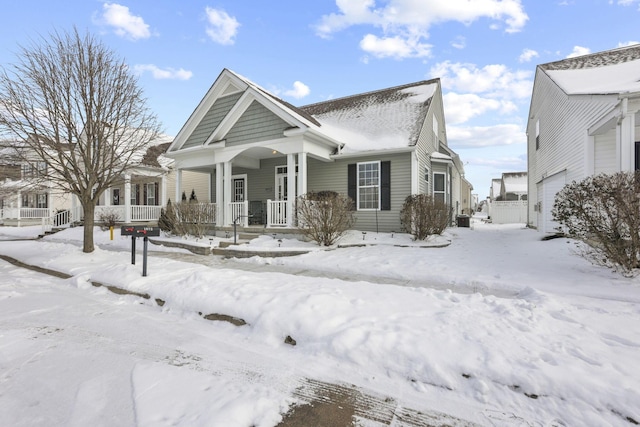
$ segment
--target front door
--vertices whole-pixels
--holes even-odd
[[[234,202],[245,202],[246,186],[246,177],[242,177],[236,178],[235,176],[232,180],[232,187],[233,193],[232,197]]]

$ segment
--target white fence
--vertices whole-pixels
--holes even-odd
[[[521,223],[527,223],[527,201],[493,201],[490,205],[490,210],[489,214],[492,222],[498,224]]]

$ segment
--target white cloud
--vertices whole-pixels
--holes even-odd
[[[305,97],[310,94],[310,88],[303,83],[299,81],[295,81],[293,84],[293,88],[284,92],[284,95],[298,99]]]
[[[571,58],[584,55],[591,53],[591,51],[589,48],[578,46],[574,46],[572,53],[570,53],[567,57],[567,58]]]
[[[380,29],[382,34],[378,35],[368,34],[360,41],[360,48],[379,58],[392,57],[397,59],[411,57],[422,57],[430,55],[431,46],[423,42],[429,37],[429,31],[432,25],[449,21],[460,22],[467,25],[481,18],[492,20],[490,27],[494,29],[504,28],[507,33],[519,32],[529,19],[520,0],[384,0],[376,2],[375,0],[335,0],[339,12],[322,16],[315,28],[320,37],[328,38],[334,33],[354,25],[371,25]],[[464,40],[454,42],[454,48],[464,48]]]
[[[225,45],[231,45],[235,43],[234,38],[237,34],[237,30],[240,25],[236,18],[228,15],[224,10],[220,10],[208,7],[206,7],[206,13],[208,25],[206,29],[207,35],[215,42]]]
[[[466,46],[466,38],[462,36],[458,36],[451,42],[451,46],[457,49],[464,49]]]
[[[507,32],[516,32],[521,30],[528,19],[520,0],[477,0],[472,2],[467,0],[390,0],[384,1],[382,6],[377,8],[375,0],[336,0],[336,4],[341,12],[323,16],[316,28],[320,36],[325,36],[353,25],[364,24],[369,24],[389,29],[390,27],[419,29],[426,31],[435,23],[450,21],[461,22],[467,24],[481,18],[486,18],[505,23]]]
[[[420,43],[416,37],[405,39],[400,36],[388,37],[384,37],[380,38],[371,34],[367,34],[360,42],[361,49],[377,58],[381,58],[390,57],[398,59],[412,57],[425,57],[430,55],[431,45]]]
[[[626,47],[638,44],[640,44],[640,42],[638,41],[629,41],[625,42],[620,42],[617,47]]]
[[[639,6],[639,11],[640,9],[640,0],[618,0],[617,3],[618,4],[624,6],[630,6],[637,3]],[[609,2],[610,4],[614,3],[613,0],[610,0]]]
[[[517,106],[511,101],[502,99],[498,100],[497,99],[483,98],[475,94],[458,94],[450,91],[443,96],[445,116],[448,125],[453,125],[466,122],[472,118],[493,111],[505,114],[517,111]]]
[[[148,38],[152,35],[151,34],[149,27],[140,16],[131,15],[129,8],[115,3],[103,3],[103,13],[102,18],[104,23],[114,28],[117,35],[130,38],[134,40]]]
[[[538,57],[539,55],[537,51],[530,49],[524,49],[522,53],[519,57],[519,63],[530,62],[534,57]]]
[[[460,127],[456,126],[447,126],[447,138],[450,146],[455,150],[461,148],[480,148],[494,146],[503,146],[517,144],[526,144],[526,135],[524,130],[519,125],[513,124],[500,124],[493,126]]]
[[[429,74],[433,77],[440,77],[444,88],[461,93],[480,93],[492,98],[513,99],[524,99],[530,97],[533,83],[531,70],[520,70],[512,71],[507,66],[500,64],[493,64],[478,68],[475,64],[461,63],[454,63],[447,61],[437,64],[431,68]]]
[[[192,77],[193,73],[190,71],[185,70],[181,68],[177,70],[170,68],[162,69],[152,64],[139,64],[134,66],[134,70],[137,74],[141,74],[145,72],[150,72],[155,79],[167,79],[188,80]]]
[[[511,171],[520,170],[526,170],[527,166],[527,159],[519,156],[503,157],[477,158],[466,158],[466,164],[473,166],[484,166],[498,169],[501,173],[507,170]]]

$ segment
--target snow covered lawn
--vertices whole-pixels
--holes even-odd
[[[163,256],[150,254],[148,277],[141,277],[141,254],[136,265],[130,265],[129,238],[108,239],[108,232],[96,231],[97,250],[91,254],[82,254],[79,247],[80,232],[72,229],[38,241],[0,241],[0,254],[74,275],[70,280],[50,278],[0,262],[0,418],[12,425],[154,425],[275,426],[294,402],[303,378],[346,383],[395,399],[402,406],[424,411],[439,411],[482,425],[631,425],[640,419],[640,280],[622,277],[602,267],[593,266],[576,254],[580,247],[567,239],[540,241],[540,234],[521,225],[501,226],[472,221],[473,228],[452,228],[444,236],[452,242],[445,248],[402,247],[396,244],[408,236],[368,234],[363,238],[373,246],[313,251],[303,256],[222,261],[209,256],[205,264],[186,263],[181,252],[163,248]],[[91,280],[151,295],[151,300],[116,295],[90,285]],[[197,314],[220,313],[246,320],[246,327],[204,320]],[[270,247],[275,243],[264,238],[252,245]],[[288,334],[298,342],[295,347],[283,343]],[[300,273],[304,271],[324,272],[325,277]],[[0,228],[0,235],[19,231]],[[167,302],[157,307],[155,297]]]

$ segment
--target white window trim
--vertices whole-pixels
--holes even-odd
[[[232,184],[234,180],[239,179],[243,179],[244,181],[244,201],[248,201],[248,175],[246,174],[240,174],[231,176]],[[232,192],[234,192],[235,188],[234,189],[232,185]],[[235,198],[235,194],[232,194],[232,197]]]
[[[433,180],[432,195],[435,200],[436,193],[437,194],[443,194],[445,203],[447,202],[447,173],[443,172],[433,172]],[[443,177],[443,183],[444,189],[442,190],[436,190],[436,180],[435,176],[438,175],[442,175]]]
[[[370,161],[368,162],[358,162],[356,168],[356,186],[357,192],[356,196],[357,200],[357,211],[380,211],[381,203],[381,161]],[[360,188],[361,190],[360,181],[360,166],[367,164],[377,164],[378,168],[378,181],[377,185],[371,186],[363,186],[370,189],[372,187],[377,188],[377,208],[360,208]]]
[[[274,188],[273,186],[274,199],[281,201],[285,201],[285,199],[278,199],[277,188],[278,190],[278,177],[281,176],[287,176],[287,172],[278,172],[279,169],[284,168],[281,170],[287,170],[288,172],[287,166],[286,164],[282,165],[276,165],[274,168]],[[298,164],[296,164],[295,167],[295,172],[296,170],[295,176],[297,179],[298,175]]]

